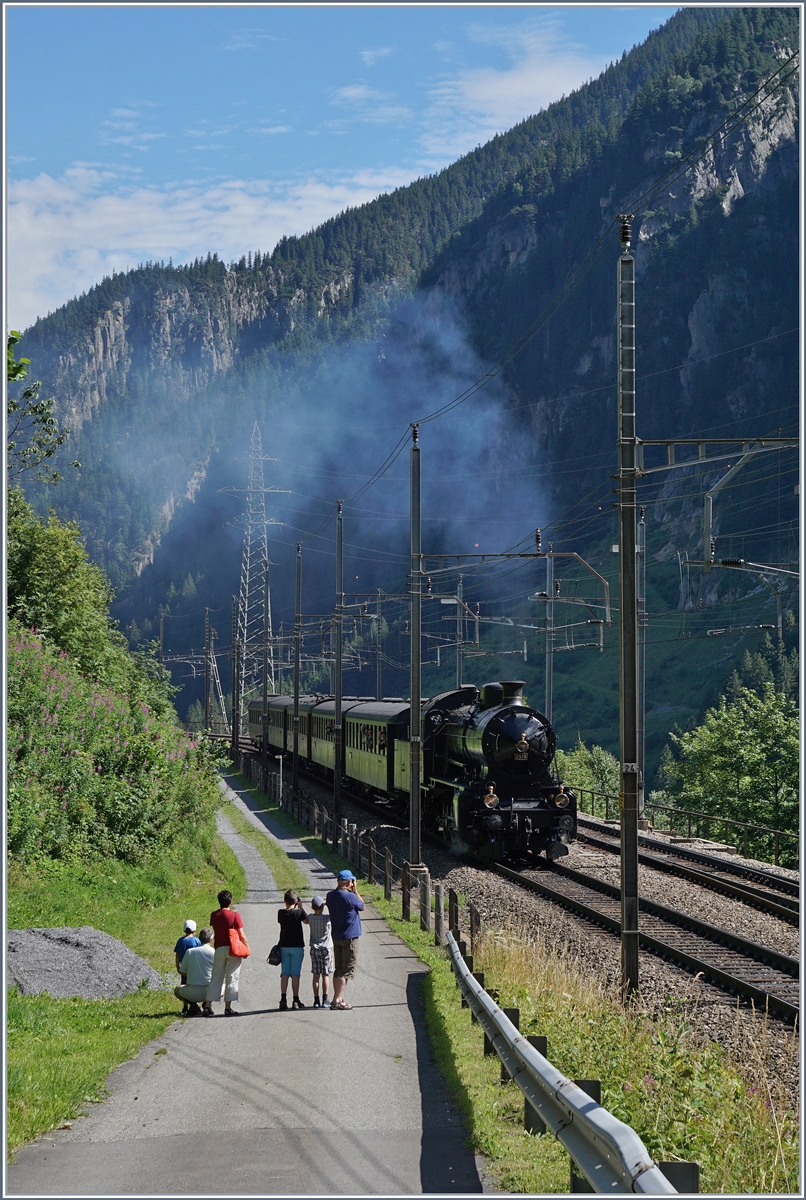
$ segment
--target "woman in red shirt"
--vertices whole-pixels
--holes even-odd
[[[231,1007],[232,1002],[238,1000],[239,971],[243,960],[230,954],[229,930],[234,927],[243,933],[244,927],[240,914],[231,909],[232,895],[227,889],[218,893],[219,909],[211,914],[210,921],[215,937],[215,953],[212,977],[208,986],[204,1012],[204,1016],[213,1016],[212,1003],[221,1000],[223,991],[225,1003],[224,1016],[239,1016]]]

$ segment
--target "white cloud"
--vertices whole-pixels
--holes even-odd
[[[259,127],[255,129],[256,134],[271,135],[279,135],[287,133],[291,131],[291,127],[287,125],[274,125],[276,126]]]
[[[388,124],[401,125],[409,123],[412,118],[412,112],[407,106],[397,103],[394,93],[381,92],[364,84],[352,84],[339,88],[334,92],[331,102],[334,106],[342,109],[347,119],[372,124]]]
[[[366,66],[373,66],[375,63],[391,54],[391,48],[385,47],[380,47],[363,50],[358,53],[360,57]]]
[[[277,36],[270,34],[259,28],[249,28],[244,30],[231,34],[229,41],[217,48],[226,51],[231,51],[257,48],[261,43],[269,41],[278,42],[284,40]]]
[[[45,174],[8,184],[8,319],[12,328],[24,328],[115,271],[123,271],[145,260],[173,260],[178,264],[215,250],[227,263],[252,250],[270,251],[281,236],[304,233],[349,206],[361,205],[379,194],[409,182],[411,175],[398,169],[360,171],[343,178],[311,178],[276,183],[237,179],[184,183],[165,188],[148,187],[117,172],[77,165],[57,179]]]
[[[467,68],[444,78],[431,89],[420,142],[432,166],[444,165],[535,113],[600,73],[606,64],[604,60],[594,59],[581,48],[565,40],[560,26],[550,18],[539,18],[519,27],[472,26],[467,32],[471,40],[498,47],[508,56],[509,65],[501,69],[487,66]]]

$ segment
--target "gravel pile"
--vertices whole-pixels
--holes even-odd
[[[22,994],[31,995],[46,992],[55,998],[79,997],[86,999],[114,998],[136,992],[144,980],[152,990],[164,987],[161,975],[119,940],[90,926],[77,927],[35,928],[10,931],[7,936],[7,951],[6,964],[8,986],[16,985]]]

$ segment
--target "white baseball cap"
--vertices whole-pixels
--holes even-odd
[[[197,927],[196,922],[191,919],[187,919],[184,924],[184,930],[191,932],[195,932]]]

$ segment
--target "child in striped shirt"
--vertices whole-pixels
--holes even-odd
[[[329,978],[334,969],[334,956],[330,917],[323,912],[325,902],[322,897],[317,895],[312,898],[311,905],[314,911],[308,914],[308,922],[310,930],[310,951],[314,999],[313,1004],[314,1009],[320,1007],[319,987],[321,976],[322,990],[322,1000],[321,1007],[330,1008],[329,991]]]

